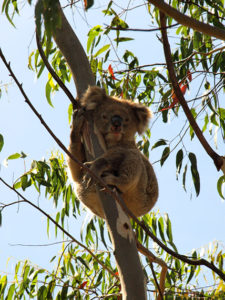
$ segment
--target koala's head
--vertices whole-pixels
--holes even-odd
[[[104,139],[107,144],[114,145],[121,142],[134,141],[134,137],[136,132],[140,134],[144,132],[152,115],[150,110],[146,107],[140,104],[131,102],[128,100],[120,99],[106,95],[105,90],[95,86],[96,87],[89,87],[87,91],[81,100],[81,104],[86,110],[93,111],[95,124],[103,136]]]

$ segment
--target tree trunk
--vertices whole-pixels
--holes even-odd
[[[106,220],[112,241],[120,278],[121,282],[121,287],[123,299],[138,300],[147,299],[146,290],[146,285],[144,275],[137,250],[136,243],[131,225],[129,219],[115,199],[111,196],[102,191],[98,191],[99,197],[102,203],[106,218]],[[76,87],[78,100],[89,86],[95,85],[95,80],[91,68],[84,50],[66,18],[59,4],[58,3],[61,16],[61,27],[56,29],[54,36],[55,42],[64,56],[71,70]],[[87,145],[85,145],[86,151],[87,161],[93,160],[103,154],[103,150],[93,129],[93,120],[89,117],[88,122],[91,142],[92,142],[94,153],[89,153]]]

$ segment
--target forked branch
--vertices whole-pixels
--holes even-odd
[[[222,170],[225,175],[225,162],[224,158],[216,153],[211,147],[205,138],[195,119],[192,114],[182,93],[175,73],[174,66],[172,60],[172,58],[170,46],[168,39],[166,27],[166,17],[164,13],[160,11],[160,17],[162,37],[165,59],[166,59],[167,67],[174,92],[179,102],[182,107],[187,118],[195,133],[203,147],[207,153],[213,160],[217,170]]]

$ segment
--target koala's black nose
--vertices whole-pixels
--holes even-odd
[[[112,125],[116,128],[121,127],[122,123],[122,118],[119,116],[118,115],[114,115],[111,119]]]

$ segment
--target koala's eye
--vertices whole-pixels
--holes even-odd
[[[106,114],[102,114],[102,119],[106,120],[107,119],[107,115]]]
[[[129,122],[129,118],[127,116],[125,119],[125,122]]]

